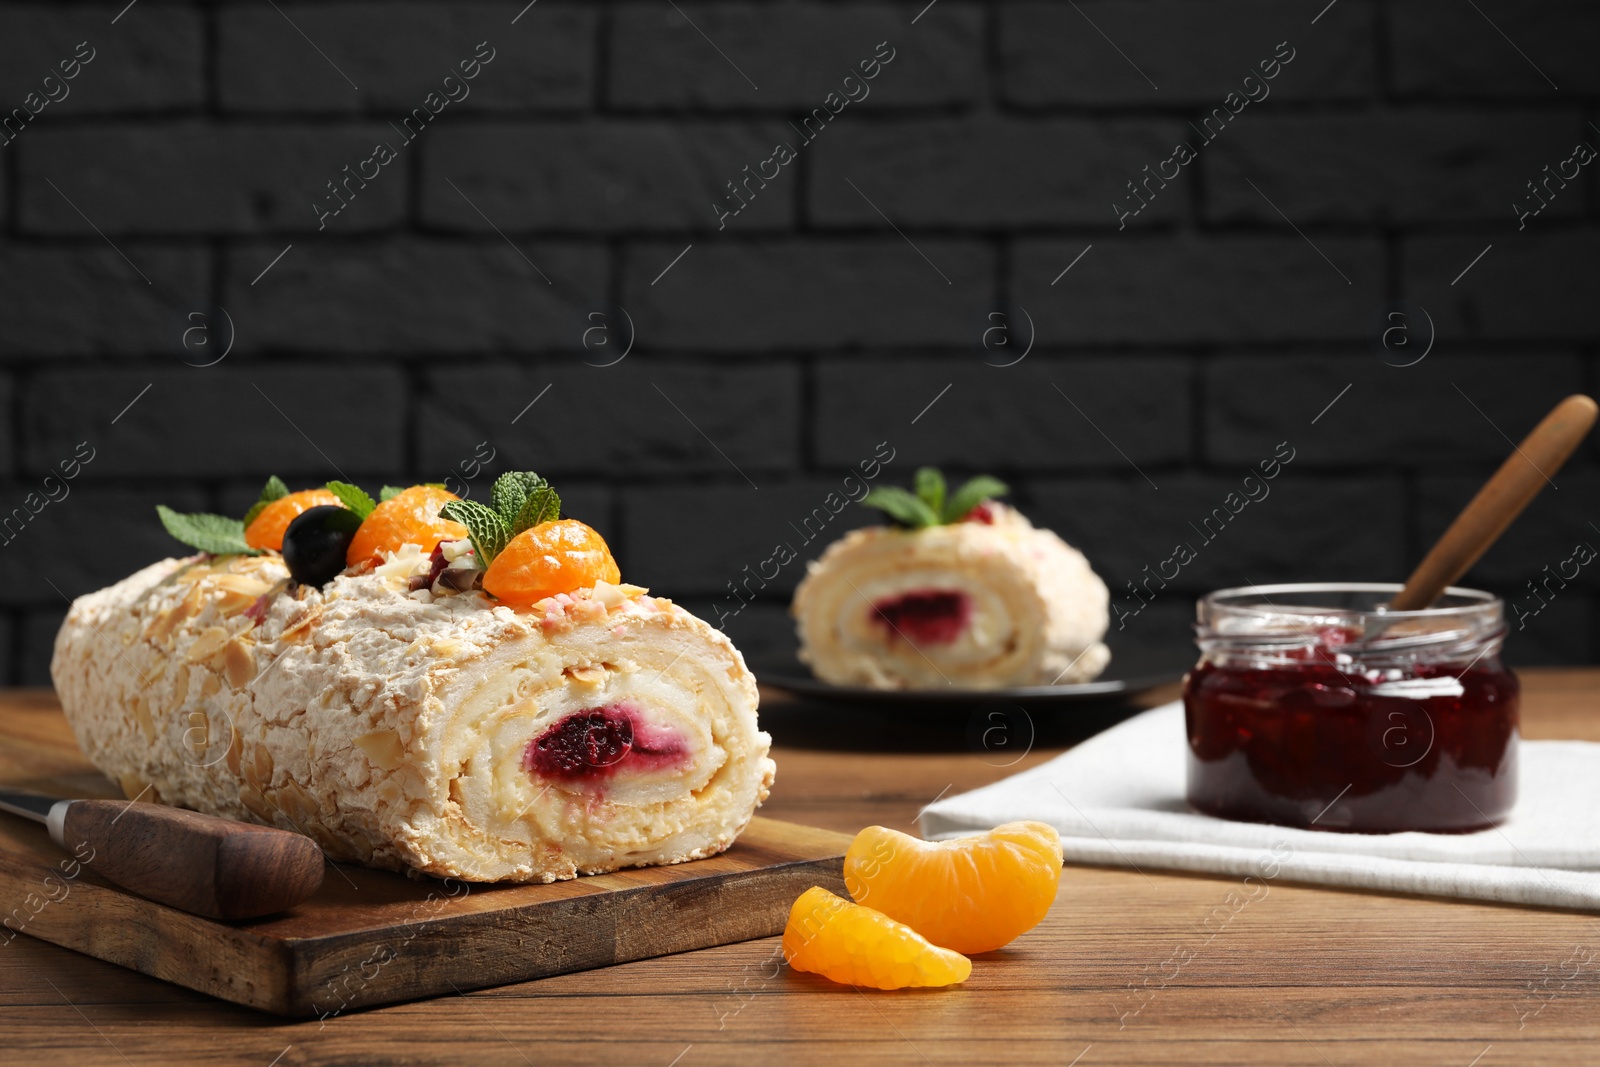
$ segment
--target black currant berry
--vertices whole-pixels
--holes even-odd
[[[353,512],[341,506],[323,505],[310,508],[291,521],[284,534],[281,552],[292,577],[302,584],[321,586],[345,569],[347,551],[362,520]]]

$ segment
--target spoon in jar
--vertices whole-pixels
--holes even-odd
[[[1574,394],[1557,405],[1512,452],[1432,547],[1387,608],[1392,611],[1424,610],[1467,571],[1505,531],[1561,467],[1593,427],[1600,407],[1588,395]],[[1377,634],[1369,629],[1364,639],[1370,641]]]

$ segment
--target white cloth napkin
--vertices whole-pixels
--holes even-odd
[[[1600,910],[1600,744],[1574,741],[1527,741],[1520,745],[1519,798],[1512,815],[1497,828],[1469,834],[1400,833],[1381,835],[1312,831],[1218,819],[1190,811],[1185,800],[1187,742],[1181,703],[1173,703],[1145,712],[1094,737],[1049,762],[977,790],[938,801],[925,810],[919,822],[924,836],[934,840],[985,830],[1009,821],[1034,820],[1050,823],[1060,832],[1069,863],[1191,870],[1388,891],[1549,906]]]

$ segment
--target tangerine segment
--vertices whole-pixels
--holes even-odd
[[[289,524],[304,511],[316,506],[331,505],[342,506],[342,502],[330,491],[318,488],[291,493],[274,501],[261,511],[245,530],[245,542],[252,548],[281,551],[284,534]]]
[[[791,909],[782,942],[785,959],[794,970],[815,972],[838,983],[888,990],[916,986],[936,987],[964,982],[971,973],[971,961],[959,953],[934,946],[914,930],[870,908],[847,901],[820,887],[812,887],[799,897]]]
[[[1064,860],[1059,835],[1053,827],[1038,822],[1013,822],[981,834],[940,842],[927,842],[881,826],[867,827],[856,836],[844,859],[845,884],[853,898],[914,929],[934,944],[969,955],[999,949],[1039,923],[1053,905]]]
[[[376,506],[359,527],[347,551],[347,564],[353,566],[381,553],[393,553],[406,544],[419,544],[425,552],[430,552],[440,541],[465,539],[470,531],[458,522],[439,517],[438,512],[447,502],[459,499],[456,495],[440,488],[419,485],[408,488]]]
[[[589,587],[602,580],[615,584],[620,581],[620,571],[606,543],[597,531],[577,520],[562,519],[539,524],[515,536],[489,565],[483,580],[483,588],[504,603],[516,607],[527,607],[547,597]]]

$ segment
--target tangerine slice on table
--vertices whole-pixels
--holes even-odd
[[[268,504],[245,529],[245,542],[252,548],[281,551],[284,534],[289,524],[304,511],[316,506],[331,505],[342,506],[342,502],[330,491],[318,488],[291,493]]]
[[[561,519],[537,524],[514,537],[489,565],[483,579],[483,588],[502,602],[515,607],[527,607],[547,597],[589,587],[602,580],[615,584],[620,581],[620,571],[606,543],[597,531],[577,520]]]
[[[799,897],[791,909],[782,940],[783,953],[792,969],[817,973],[838,983],[888,990],[915,986],[934,987],[961,983],[971,975],[971,961],[959,953],[930,944],[920,933],[872,909],[843,899],[820,887],[812,887]]]
[[[462,539],[468,537],[468,529],[460,523],[439,517],[438,512],[447,502],[459,499],[456,495],[440,488],[420,485],[410,487],[378,505],[360,525],[347,551],[347,564],[353,566],[381,553],[393,553],[406,544],[418,544],[427,554],[441,541]]]
[[[968,954],[997,950],[1041,922],[1056,897],[1064,855],[1056,829],[1040,822],[1013,822],[984,833],[940,842],[927,842],[878,825],[861,830],[847,851],[844,863],[845,884],[854,899],[917,931],[935,945]]]

